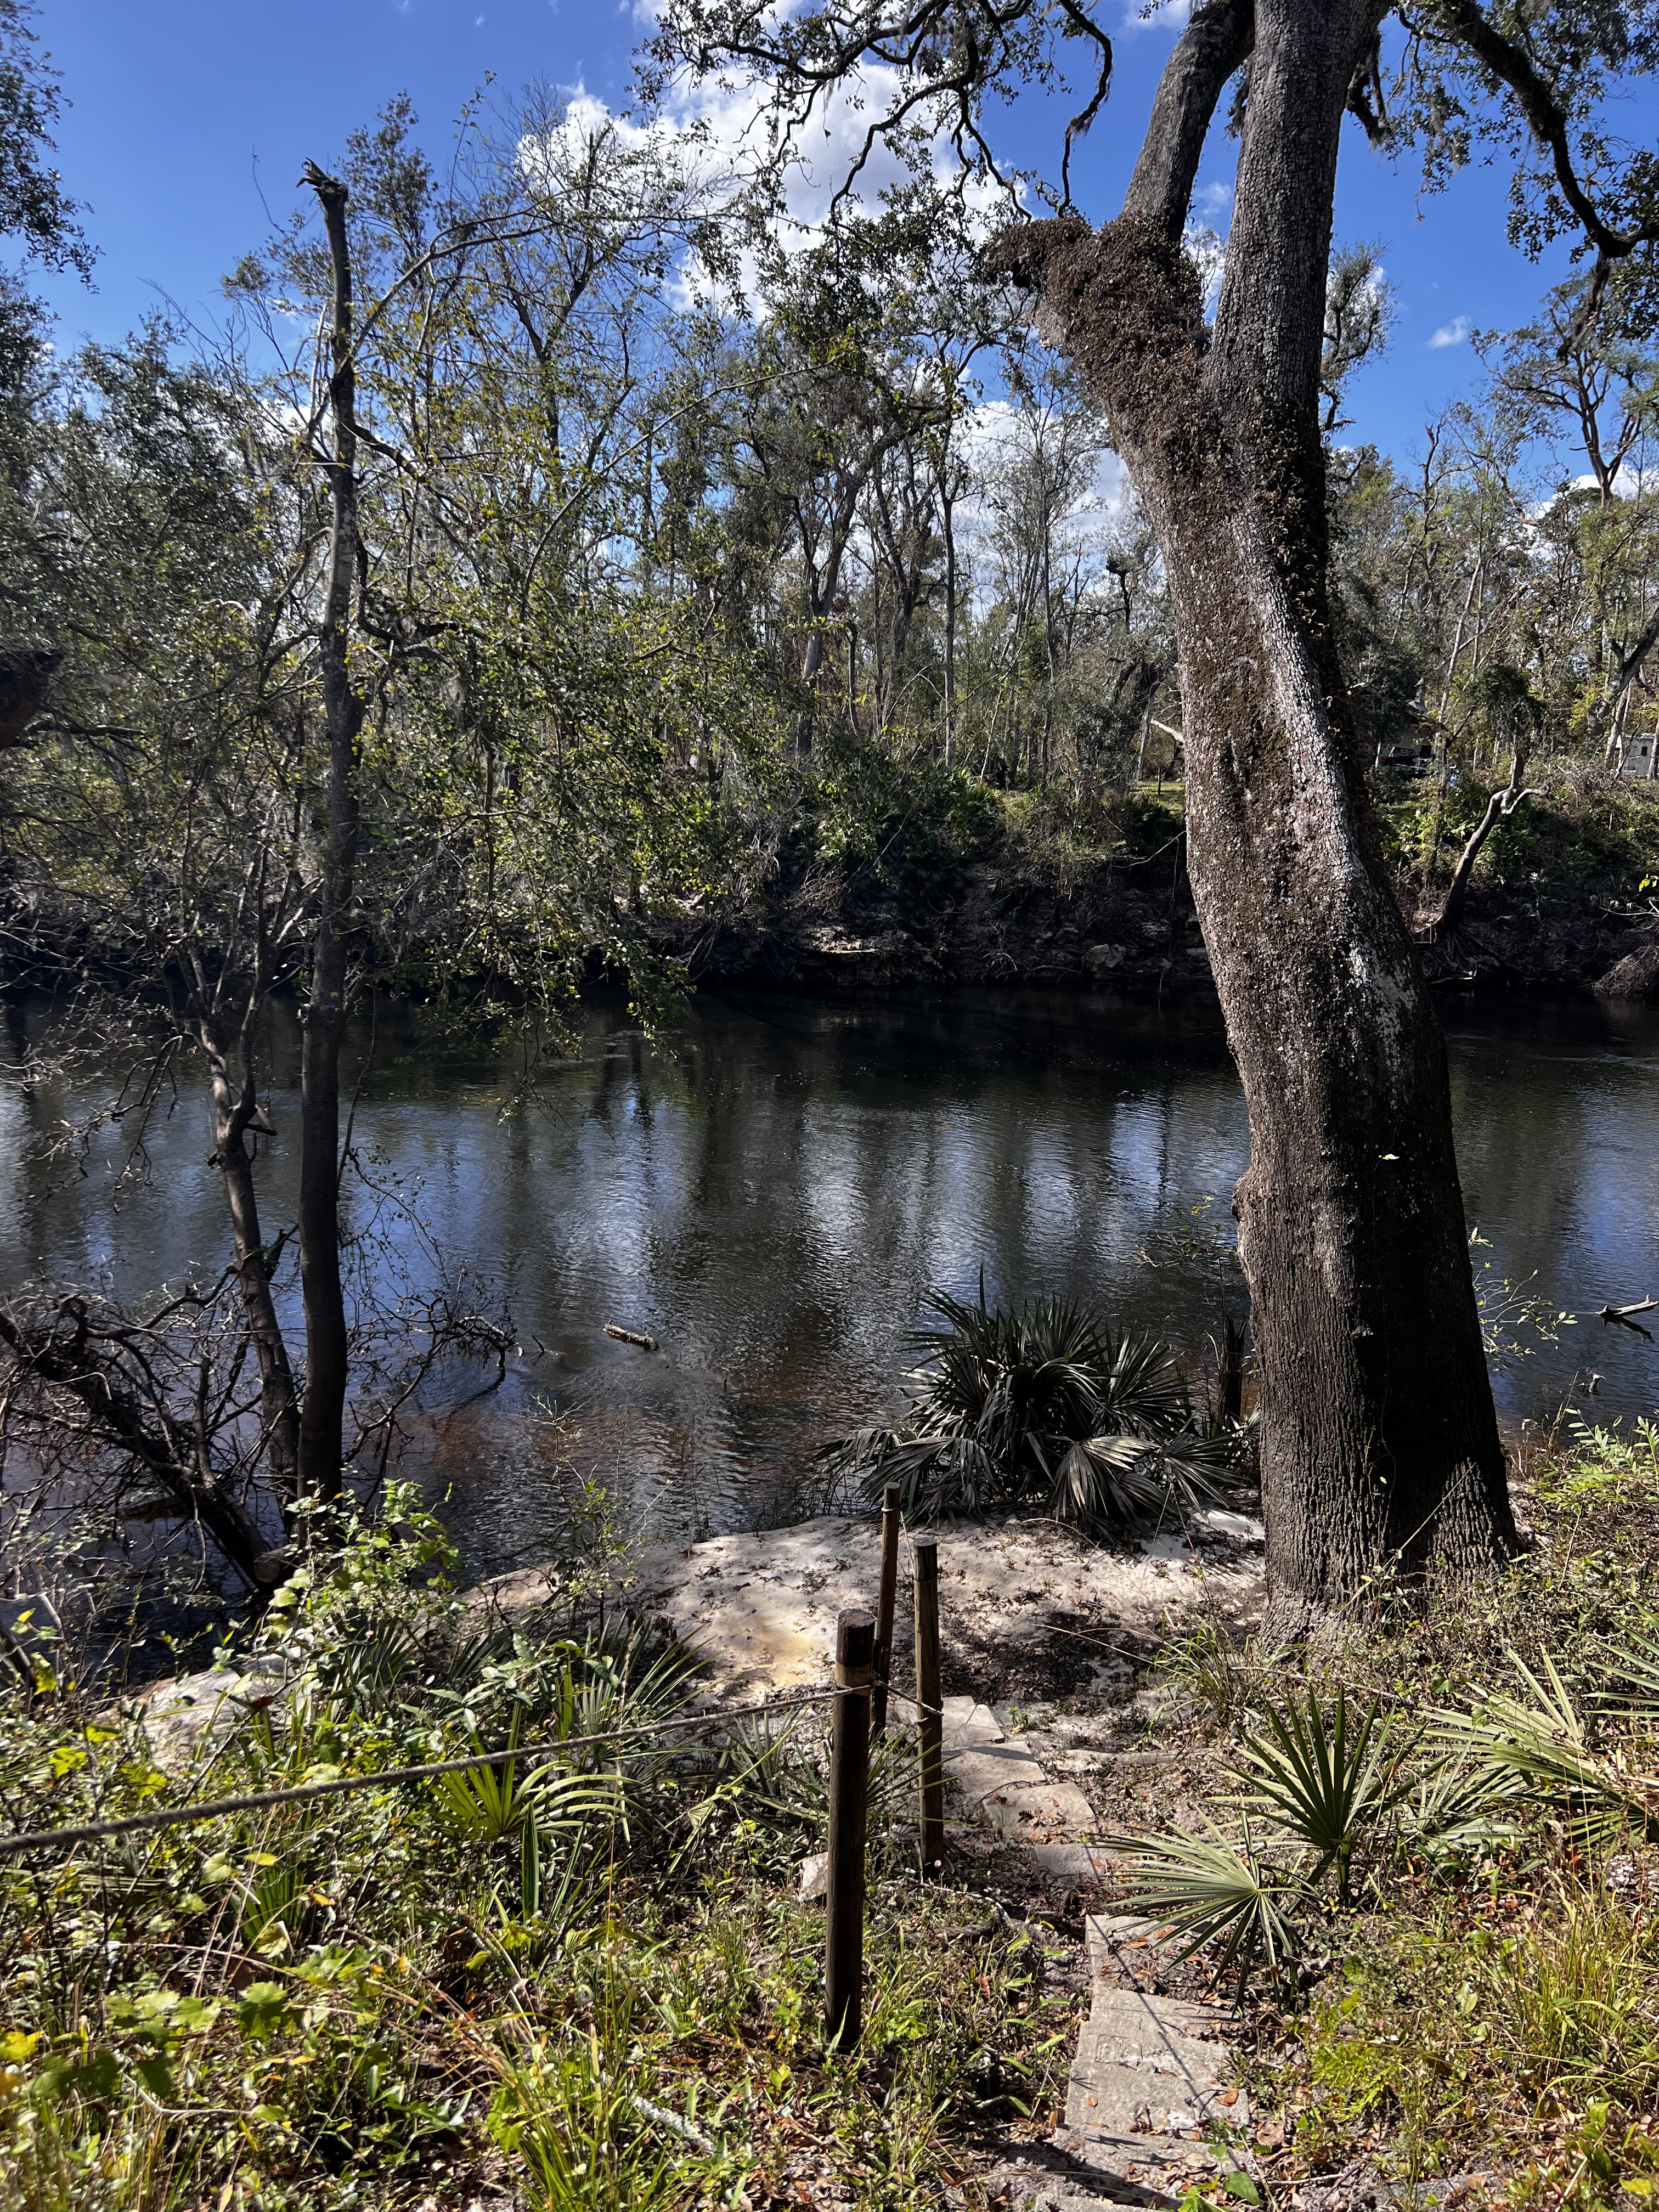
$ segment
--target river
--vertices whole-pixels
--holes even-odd
[[[400,1176],[439,1253],[479,1271],[512,1315],[517,1352],[501,1386],[474,1396],[494,1370],[449,1375],[412,1437],[409,1464],[451,1516],[474,1575],[534,1560],[556,1549],[579,1477],[599,1474],[626,1522],[686,1537],[795,1513],[811,1500],[811,1455],[829,1437],[895,1407],[904,1346],[929,1285],[1008,1301],[1054,1291],[1093,1300],[1113,1319],[1165,1333],[1194,1357],[1243,1293],[1228,1247],[1230,1190],[1249,1153],[1243,1107],[1212,1000],[960,989],[948,994],[807,1003],[777,995],[702,995],[653,1043],[612,1003],[589,1007],[580,1052],[548,1072],[532,1104],[503,1116],[504,1071],[433,1053],[408,1021],[382,1016],[356,1112],[357,1147],[373,1177]],[[1495,1382],[1506,1427],[1547,1419],[1571,1397],[1597,1420],[1646,1413],[1659,1397],[1659,1345],[1592,1316],[1659,1286],[1654,1236],[1659,1176],[1659,1012],[1520,997],[1444,1000],[1460,1161],[1478,1265],[1588,1317],[1499,1365]],[[116,1188],[131,1130],[106,1128],[81,1170],[39,1158],[37,1136],[78,1102],[51,1090],[0,1100],[0,1284],[44,1273],[133,1295],[219,1267],[227,1240],[204,1099],[188,1089],[149,1133],[148,1178]],[[292,1212],[295,1037],[285,1023],[272,1036],[274,1144],[262,1164],[267,1234]],[[362,1251],[394,1294],[396,1267],[417,1283],[434,1265],[422,1243],[401,1234],[396,1259],[370,1237]],[[608,1339],[608,1321],[658,1338],[654,1354]],[[360,1187],[348,1202],[360,1228],[374,1211]]]

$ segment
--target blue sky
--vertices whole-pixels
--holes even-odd
[[[43,286],[64,319],[63,336],[118,337],[166,295],[198,319],[216,316],[219,278],[268,228],[266,208],[280,217],[307,199],[294,181],[307,156],[328,165],[349,132],[403,90],[413,96],[429,149],[442,157],[456,110],[489,72],[508,91],[538,78],[624,104],[637,26],[632,6],[606,0],[45,0],[39,27],[72,104],[61,118],[58,160],[67,190],[88,204],[88,230],[102,252],[94,294],[64,278]],[[1390,354],[1356,385],[1352,431],[1403,456],[1433,412],[1479,385],[1479,364],[1467,342],[1434,343],[1435,335],[1527,320],[1547,283],[1566,271],[1565,256],[1541,269],[1507,246],[1502,173],[1476,167],[1443,194],[1420,199],[1414,167],[1380,162],[1351,130],[1339,190],[1338,237],[1376,241],[1399,295],[1400,318]],[[1127,173],[1172,30],[1139,23],[1136,0],[1098,0],[1103,21],[1121,7],[1113,97],[1073,165],[1078,201],[1097,218],[1109,213]],[[1011,160],[1054,169],[1066,108],[1031,97],[997,119],[994,136]],[[1646,87],[1622,123],[1629,136],[1652,138],[1659,102]],[[1228,149],[1224,141],[1200,175],[1215,205],[1225,208]]]

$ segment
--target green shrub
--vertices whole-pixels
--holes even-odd
[[[895,1792],[914,1794],[914,1757],[898,1729],[875,1776],[864,2065],[830,2060],[822,2033],[823,1911],[796,1895],[799,1860],[821,1838],[824,1745],[821,1708],[799,1712],[784,1736],[733,1734],[721,1753],[632,1730],[681,1710],[696,1674],[682,1650],[624,1629],[580,1634],[568,1618],[494,1626],[453,1588],[453,1553],[411,1492],[392,1492],[381,1516],[337,1530],[252,1639],[276,1693],[179,1777],[159,1769],[135,1709],[114,1714],[63,1664],[51,1689],[0,1686],[0,1740],[12,1826],[66,1826],[139,1808],[550,1741],[568,1750],[0,1861],[0,1939],[9,1966],[0,2037],[0,2202],[21,2212],[338,2212],[402,2203],[455,2209],[514,2185],[520,2203],[551,2212],[781,2194],[794,2158],[871,2206],[898,2209],[936,2197],[961,2166],[949,2137],[1027,2106],[1052,2117],[1072,2044],[1072,1997],[1048,1990],[1030,1942],[1000,1930],[957,1941],[984,1908],[946,1883],[923,1884],[884,1838]]]
[[[985,1512],[1040,1504],[1062,1521],[1101,1532],[1155,1525],[1212,1502],[1237,1455],[1236,1438],[1199,1432],[1185,1383],[1170,1347],[1142,1334],[1115,1334],[1091,1310],[1065,1300],[1036,1301],[1018,1312],[986,1307],[982,1287],[972,1307],[934,1290],[926,1302],[948,1327],[911,1332],[909,1348],[921,1356],[911,1382],[911,1411],[896,1428],[861,1431],[826,1448],[830,1471],[853,1475],[872,1503],[896,1481],[905,1516],[922,1520],[948,1511]]]

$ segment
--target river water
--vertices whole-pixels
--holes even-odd
[[[416,1426],[408,1464],[450,1514],[476,1575],[537,1559],[556,1549],[579,1478],[599,1474],[626,1522],[686,1536],[791,1515],[811,1499],[811,1455],[826,1439],[896,1407],[905,1346],[929,1285],[1004,1301],[1060,1291],[1175,1339],[1194,1358],[1243,1295],[1230,1247],[1229,1194],[1249,1155],[1243,1106],[1212,1000],[966,990],[836,1003],[704,993],[653,1044],[612,1004],[591,1007],[580,1054],[549,1071],[532,1104],[503,1116],[504,1071],[434,1054],[409,1024],[382,1018],[356,1109],[357,1150],[376,1181],[398,1176],[431,1237],[362,1247],[391,1291],[431,1275],[434,1252],[479,1272],[512,1314],[517,1352],[500,1387],[477,1393],[494,1371],[449,1372]],[[1583,1316],[1659,1289],[1659,1013],[1534,998],[1443,1000],[1466,1204],[1481,1267]],[[106,1130],[81,1170],[38,1158],[38,1136],[77,1102],[50,1091],[0,1100],[0,1285],[37,1274],[102,1284],[124,1297],[218,1271],[227,1241],[204,1100],[189,1090],[149,1133],[148,1180],[116,1188],[131,1127]],[[1589,1316],[1502,1364],[1495,1381],[1506,1426],[1547,1418],[1570,1399],[1598,1420],[1648,1413],[1659,1397],[1659,1345]],[[274,1144],[262,1166],[267,1235],[292,1212],[295,1040],[281,1027],[272,1039]],[[655,1336],[661,1350],[645,1353],[605,1336],[608,1321]],[[360,1228],[374,1211],[361,1187],[348,1200]]]

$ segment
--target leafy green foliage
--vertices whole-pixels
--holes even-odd
[[[907,1517],[929,1517],[945,1511],[983,1512],[1042,1502],[1056,1517],[1090,1529],[1119,1531],[1191,1511],[1216,1497],[1232,1456],[1230,1440],[1198,1433],[1184,1382],[1169,1347],[1139,1334],[1115,1334],[1085,1307],[1060,1300],[1037,1301],[1017,1313],[986,1306],[982,1289],[972,1307],[935,1290],[927,1304],[949,1327],[913,1332],[910,1347],[923,1357],[911,1380],[911,1413],[896,1429],[862,1431],[826,1449],[830,1470],[854,1474],[872,1501],[896,1480]]]
[[[1587,1850],[1601,1853],[1632,1840],[1659,1841],[1659,1759],[1653,1755],[1659,1734],[1659,1698],[1655,1693],[1659,1654],[1641,1646],[1622,1665],[1626,1686],[1608,1701],[1619,1717],[1637,1732],[1634,1743],[1599,1741],[1595,1718],[1576,1699],[1551,1655],[1544,1653],[1537,1673],[1510,1654],[1516,1691],[1479,1693],[1473,1713],[1442,1715],[1439,1731],[1458,1757],[1524,1790],[1555,1812],[1570,1834]]]
[[[78,210],[64,191],[57,171],[47,165],[54,146],[50,132],[59,106],[57,73],[40,52],[33,25],[38,12],[28,0],[0,0],[0,235],[20,240],[27,256],[56,268],[71,267],[89,278],[94,256],[76,219]]]
[[[1598,1881],[1547,1880],[1534,1903],[1512,1887],[1418,1897],[1362,1936],[1305,2027],[1310,2100],[1303,2126],[1310,2160],[1342,2143],[1354,2127],[1389,2126],[1402,2163],[1430,2172],[1498,2157],[1516,2148],[1538,2169],[1554,2166],[1557,2186],[1579,2172],[1586,2205],[1637,2203],[1659,2172],[1659,2142],[1650,2124],[1659,2095],[1659,2026],[1650,1998],[1659,1959],[1651,1917],[1630,1914]]]
[[[1349,1861],[1356,1844],[1392,1809],[1402,1793],[1395,1778],[1400,1761],[1385,1729],[1379,1729],[1375,1701],[1354,1727],[1351,1722],[1346,1688],[1339,1686],[1328,1717],[1314,1692],[1267,1711],[1263,1733],[1244,1737],[1245,1765],[1240,1777],[1249,1784],[1243,1805],[1274,1820],[1317,1856],[1309,1881],[1316,1885],[1333,1866],[1338,1870],[1340,1894],[1346,1900]]]
[[[9,1965],[0,2047],[0,2194],[27,2212],[245,2203],[274,2212],[331,2212],[407,2196],[458,2207],[512,2180],[528,2204],[560,2208],[729,2200],[746,2183],[780,2189],[803,2151],[833,2183],[890,2212],[933,2198],[960,2166],[948,2132],[1054,2099],[1065,2075],[1073,2008],[1023,1936],[954,1940],[983,1910],[945,1883],[921,1885],[882,1838],[891,1792],[914,1793],[914,1754],[895,1738],[874,1790],[866,2075],[823,2051],[821,1908],[798,1899],[797,1861],[822,1830],[823,1741],[815,1710],[781,1735],[731,1738],[720,1751],[632,1730],[683,1710],[697,1671],[684,1652],[632,1632],[577,1633],[567,1619],[489,1626],[453,1586],[453,1553],[410,1492],[396,1491],[289,1583],[252,1651],[227,1648],[228,1673],[257,1657],[267,1704],[227,1705],[230,1729],[158,1768],[135,1705],[111,1723],[63,1670],[49,1694],[0,1685],[0,1736],[12,1820],[37,1825],[565,1736],[569,1753],[379,1788],[0,1866],[0,1932]]]
[[[1280,1704],[1262,1700],[1259,1728],[1243,1734],[1241,1759],[1231,1767],[1232,1792],[1216,1800],[1236,1814],[1236,1826],[1225,1832],[1212,1820],[1202,1835],[1180,1831],[1151,1838],[1118,1837],[1112,1846],[1127,1856],[1132,1906],[1182,1936],[1188,1955],[1206,1950],[1218,1973],[1234,1971],[1242,1993],[1255,1973],[1265,1972],[1281,1993],[1292,1988],[1318,1919],[1349,1902],[1352,1857],[1380,1829],[1407,1792],[1400,1775],[1402,1757],[1378,1723],[1374,1702],[1355,1725],[1341,1685],[1327,1706],[1310,1684]]]

